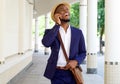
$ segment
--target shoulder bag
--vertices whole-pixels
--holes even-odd
[[[82,68],[80,66],[76,66],[76,68],[72,69],[69,70],[72,72],[72,73],[75,79],[77,84],[84,84],[83,78],[82,75]],[[63,51],[65,58],[68,64],[69,61],[69,58],[68,57],[65,49],[64,46],[60,33],[59,31],[58,33],[58,37]]]

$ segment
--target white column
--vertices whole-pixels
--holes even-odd
[[[120,34],[120,8],[119,10],[120,6],[120,0],[105,0],[105,72],[104,74],[105,78],[104,76],[105,80],[105,84],[120,84],[120,36],[119,38]]]
[[[3,47],[4,43],[4,34],[5,20],[5,13],[6,15],[5,10],[5,0],[1,0],[0,3],[0,64],[2,64],[6,61],[5,60],[3,52],[3,49],[4,45]]]
[[[45,29],[48,29],[49,27],[49,17],[47,13],[45,16]],[[49,48],[46,48],[45,46],[44,54],[47,55],[49,54]]]
[[[18,49],[18,54],[24,54],[25,50],[24,49],[24,40],[25,42],[24,36],[25,22],[25,18],[26,20],[25,15],[25,0],[19,0],[19,49],[18,47],[19,51]]]
[[[31,4],[29,4],[29,50],[32,50],[32,25],[33,13],[33,5]]]
[[[88,0],[88,12],[87,10],[88,14],[88,22],[87,29],[88,27],[87,32],[87,56],[88,54],[87,59],[87,73],[94,74],[98,73],[97,72],[97,0]]]
[[[36,17],[35,20],[35,50],[33,51],[38,52],[38,45],[39,33],[39,28],[38,24],[39,20],[38,22],[38,17]]]
[[[80,11],[79,13],[80,13],[79,21],[80,23],[79,22],[80,28],[82,31],[84,36],[86,48],[87,46],[87,32],[86,34],[87,30],[87,0],[80,0],[80,9],[79,7]],[[86,64],[86,58],[83,62],[83,64]]]
[[[80,28],[82,31],[85,39],[85,43],[87,46],[86,42],[87,38],[86,40],[87,36],[87,32],[86,34],[87,30],[87,0],[80,0],[80,20],[79,18],[80,22],[79,25],[80,23]]]

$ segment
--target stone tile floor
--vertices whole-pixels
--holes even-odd
[[[47,60],[49,56],[48,55],[44,55],[40,53],[34,53],[33,56],[33,64],[30,66],[32,67],[30,67],[26,70],[25,71],[23,75],[18,79],[20,80],[16,79],[18,80],[14,83],[16,84],[50,84],[50,81],[43,76],[43,72],[44,72]],[[104,84],[104,78],[101,76],[97,74],[86,74],[86,64],[82,64],[84,65],[81,65],[83,70],[83,76],[85,83],[86,84]]]

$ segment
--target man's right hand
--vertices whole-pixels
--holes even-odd
[[[78,62],[75,60],[70,60],[66,66],[64,67],[67,69],[73,69],[77,66]]]
[[[60,25],[61,24],[60,17],[61,19],[61,15],[57,13],[56,15],[55,13],[55,19],[56,23]]]

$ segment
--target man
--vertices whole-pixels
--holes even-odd
[[[69,4],[64,2],[65,3],[61,3],[54,7],[51,13],[51,16],[55,24],[53,28],[45,31],[44,38],[43,36],[42,42],[45,47],[51,47],[51,54],[48,60],[47,66],[45,71],[44,76],[50,79],[51,80],[51,84],[76,84],[75,81],[75,80],[70,70],[71,69],[75,68],[78,65],[82,63],[86,56],[86,52],[84,38],[81,30],[75,28],[69,25],[70,17],[70,6]],[[65,47],[65,49],[69,58],[69,63],[66,63],[66,60],[61,47],[60,44],[58,37],[58,31],[59,31]]]

